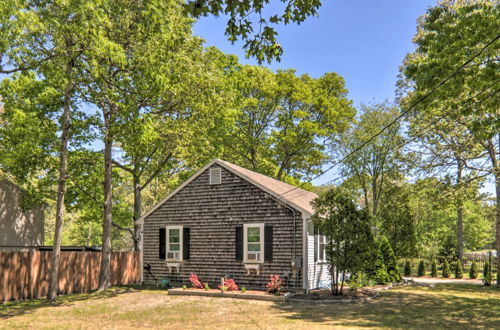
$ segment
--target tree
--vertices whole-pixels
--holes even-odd
[[[399,122],[391,126],[363,148],[358,150],[360,146],[395,119],[399,114],[399,110],[387,104],[376,104],[368,106],[364,104],[361,108],[362,112],[357,124],[340,137],[339,141],[332,146],[338,153],[338,157],[344,159],[341,172],[343,176],[352,179],[352,185],[356,192],[360,192],[363,199],[364,205],[372,216],[377,216],[388,180],[399,180],[399,172],[402,166],[400,158],[402,151],[402,139]]]
[[[331,286],[332,294],[337,295],[342,295],[345,277],[346,273],[354,274],[365,269],[373,253],[374,243],[370,225],[370,218],[365,211],[357,209],[350,196],[339,188],[334,188],[319,196],[312,203],[315,212],[312,218],[315,227],[326,236],[328,242],[326,248],[326,254],[331,280]]]
[[[248,56],[255,56],[260,64],[265,60],[269,61],[275,58],[279,59],[283,51],[276,38],[277,33],[274,26],[281,23],[285,24],[294,23],[300,24],[309,17],[317,14],[317,10],[321,5],[321,1],[315,0],[300,1],[296,0],[289,1],[285,0],[280,0],[283,4],[284,9],[282,13],[275,13],[267,15],[266,5],[270,2],[266,0],[251,1],[247,0],[237,2],[226,0],[211,1],[207,0],[189,0],[186,5],[187,12],[197,18],[201,16],[206,16],[210,14],[216,16],[223,14],[228,16],[226,30],[226,34],[231,42],[234,42],[240,38],[244,41],[244,47]]]
[[[474,261],[473,261],[470,268],[469,273],[469,278],[472,279],[476,279],[478,275],[478,271],[476,262]]]
[[[442,276],[445,278],[449,278],[451,273],[451,272],[448,260],[446,259],[445,258],[443,263],[442,270]]]
[[[437,277],[438,275],[437,265],[435,260],[433,257],[431,264],[431,277]]]
[[[404,276],[411,276],[412,271],[411,267],[411,263],[410,260],[406,260],[405,262],[404,269]]]
[[[396,256],[395,256],[391,246],[388,239],[384,235],[380,240],[380,247],[381,253],[383,257],[384,265],[385,265],[390,278],[390,282],[399,282],[401,279],[401,275],[398,268]]]
[[[425,266],[425,262],[424,260],[420,260],[418,267],[418,276],[425,276],[426,274]]]
[[[464,278],[463,277],[463,267],[461,262],[459,258],[456,263],[455,272],[455,278],[460,279]]]
[[[244,66],[235,70],[233,77],[237,95],[236,104],[237,108],[234,129],[228,132],[226,157],[262,173],[283,181],[290,179],[304,180],[321,171],[321,166],[328,162],[329,157],[326,146],[348,128],[355,114],[355,110],[348,99],[344,81],[340,76],[334,73],[327,73],[317,79],[305,75],[297,76],[295,70],[280,70],[275,74],[269,70],[258,67]]]
[[[469,169],[491,177],[495,181],[496,199],[496,247],[500,252],[500,163],[499,159],[500,141],[500,124],[498,113],[499,106],[497,97],[493,97],[497,91],[494,87],[498,79],[498,36],[492,35],[491,31],[498,31],[500,27],[498,19],[498,7],[495,1],[469,1],[447,0],[430,9],[419,20],[417,36],[413,39],[416,45],[415,52],[407,56],[402,69],[408,88],[408,95],[411,100],[416,100],[434,88],[441,81],[464,63],[470,62],[442,88],[436,89],[431,98],[419,105],[417,111],[422,112],[429,108],[431,102],[438,105],[435,109],[445,110],[454,116],[452,120],[463,128],[474,142],[481,147],[481,162],[476,159],[466,159],[461,165]],[[475,102],[468,106],[456,107],[458,100],[464,101],[470,98]],[[436,115],[445,115],[444,111],[436,111]],[[500,272],[500,263],[496,267]]]

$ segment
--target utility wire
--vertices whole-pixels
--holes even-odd
[[[311,181],[317,179],[337,166],[355,153],[363,148],[370,143],[388,129],[409,113],[418,105],[430,96],[439,88],[444,85],[450,80],[454,77],[464,68],[475,59],[480,55],[490,46],[494,43],[500,38],[500,34],[499,34],[479,50],[477,53],[462,64],[450,75],[435,86],[427,93],[410,106],[407,110],[404,111],[387,125],[378,132],[372,136],[367,140],[357,147],[340,160],[334,163],[327,169],[312,178]],[[303,186],[301,183],[300,185],[289,190],[276,196],[278,199],[282,196]]]
[[[413,141],[424,133],[428,133],[433,129],[432,127],[440,121],[451,115],[451,119],[458,117],[461,113],[453,113],[454,108],[451,110],[446,112],[440,116],[436,118],[427,125],[413,134],[411,138],[406,139],[393,148],[400,148]],[[461,108],[489,89],[493,87],[499,83],[500,79],[499,79],[479,92],[469,98],[456,107]],[[469,108],[480,104],[487,99],[497,94],[500,90],[498,89],[484,97],[468,107]],[[342,176],[339,176],[329,181],[325,184],[330,184],[342,178]],[[278,198],[298,188],[299,187],[294,187],[288,191],[277,196]],[[295,198],[302,195],[308,193],[308,190],[297,195],[292,196]],[[345,160],[346,158],[345,156],[341,161]]]

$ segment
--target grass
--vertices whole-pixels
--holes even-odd
[[[186,296],[168,296],[165,291],[155,290],[136,290],[129,288],[114,288],[101,293],[73,295],[59,298],[55,303],[49,303],[44,300],[10,303],[0,305],[0,329],[23,328],[51,329],[140,328],[148,327],[153,328],[185,329],[192,328],[222,328],[226,329],[249,328],[273,328],[278,329],[338,327],[401,328],[470,328],[475,327],[500,328],[500,288],[451,284],[431,287],[416,286],[395,288],[383,292],[380,298],[365,303],[319,305],[290,303],[286,304],[270,302]]]

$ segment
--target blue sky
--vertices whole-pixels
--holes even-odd
[[[414,49],[412,39],[416,31],[417,18],[425,13],[426,9],[436,4],[436,0],[335,0],[325,2],[319,10],[319,17],[310,18],[299,26],[295,25],[281,26],[277,29],[279,33],[278,39],[284,50],[281,61],[265,65],[273,69],[295,68],[300,73],[306,73],[317,78],[326,72],[336,72],[345,78],[350,97],[357,107],[362,103],[377,102],[394,99],[395,87],[400,66],[406,54]],[[243,63],[256,64],[255,60],[245,58],[241,43],[231,44],[224,34],[226,19],[222,18],[207,17],[199,20],[194,27],[194,33],[205,39],[207,44],[215,46],[227,53],[236,54]],[[332,171],[315,180],[314,184],[322,184],[338,175]]]

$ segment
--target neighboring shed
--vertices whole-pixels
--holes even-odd
[[[144,215],[139,221],[143,227],[143,281],[148,284],[154,284],[164,277],[175,283],[187,283],[191,273],[195,273],[205,282],[216,286],[222,277],[233,277],[239,285],[249,288],[264,288],[271,274],[277,274],[283,278],[288,289],[308,289],[327,286],[329,277],[324,258],[324,237],[314,234],[314,228],[309,220],[313,212],[311,201],[318,195],[222,160],[213,160]]]
[[[22,202],[23,194],[23,190],[13,183],[6,179],[0,179],[0,248],[33,247],[44,245],[44,206],[39,206],[29,209],[23,209]]]

